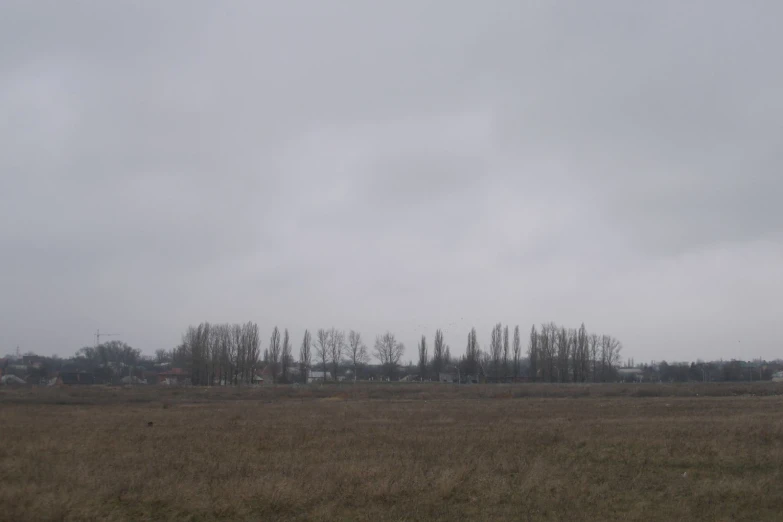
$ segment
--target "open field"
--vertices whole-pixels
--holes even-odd
[[[752,384],[555,386],[350,385],[292,388],[238,389],[85,388],[0,390],[0,520],[453,520],[463,518],[481,520],[783,520],[783,383]]]

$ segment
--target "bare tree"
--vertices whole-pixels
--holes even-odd
[[[557,382],[568,382],[569,337],[566,328],[562,327],[558,329],[556,338],[557,348],[556,354],[557,360]]]
[[[258,359],[261,346],[261,338],[258,332],[258,325],[254,323],[249,322],[243,325],[235,324],[231,329],[232,343],[236,352],[232,373],[232,378],[235,384],[252,384],[258,364]],[[268,349],[266,353],[268,361]]]
[[[486,377],[489,375],[489,370],[493,365],[493,360],[489,353],[482,350],[478,350],[479,371],[479,375],[482,375]],[[497,370],[493,373],[497,374]]]
[[[433,348],[433,357],[431,366],[433,375],[435,378],[439,379],[439,373],[445,369],[445,346],[443,338],[443,332],[439,329],[436,331]]]
[[[449,367],[452,363],[452,358],[450,352],[450,346],[446,345],[443,358],[444,365],[444,369]]]
[[[359,332],[351,330],[348,337],[348,354],[352,364],[354,381],[357,381],[358,370],[360,366],[366,364],[368,357],[367,348],[363,341]]]
[[[492,377],[496,382],[499,381],[502,352],[502,323],[497,323],[493,329],[491,334],[491,338],[489,350],[489,360],[488,362],[491,369],[491,373]]]
[[[261,340],[257,324],[249,322],[242,327],[242,342],[244,345],[244,350],[245,358],[243,362],[245,381],[247,383],[252,383],[258,364]]]
[[[195,385],[211,385],[211,370],[210,337],[211,325],[205,322],[198,325],[198,327],[189,327],[185,334],[183,335],[182,342],[188,352],[191,356],[191,382]],[[108,343],[99,346],[99,356],[108,361],[108,357],[101,353],[101,349],[105,347]]]
[[[171,354],[167,350],[161,349],[155,350],[155,363],[159,364],[171,363]]]
[[[504,329],[503,336],[503,344],[502,367],[501,377],[504,382],[508,378],[509,374],[509,358],[510,354],[509,335],[509,329],[507,324]]]
[[[396,341],[394,334],[387,332],[381,336],[376,337],[374,349],[374,353],[376,357],[380,362],[388,378],[393,378],[396,373],[399,362],[404,354],[405,348],[403,344]]]
[[[308,374],[310,369],[312,356],[311,351],[311,336],[308,330],[305,330],[304,336],[300,350],[299,360],[300,368],[300,373],[305,384],[308,382]]]
[[[232,384],[233,366],[234,361],[232,359],[231,354],[233,342],[232,325],[228,324],[221,324],[216,326],[215,333],[217,348],[216,352],[218,356],[218,366],[217,379],[219,385],[224,386]]]
[[[260,344],[257,324],[249,322],[245,325],[229,324],[212,324],[204,322],[197,327],[190,326],[184,335],[182,344],[171,353],[173,364],[189,369],[191,376],[191,382],[196,385],[212,385],[216,383],[222,385],[250,382],[257,366]],[[132,367],[136,364],[132,351],[122,357],[128,361],[124,365]],[[102,353],[112,346],[109,342],[98,347],[96,357],[102,357]]]
[[[231,345],[229,357],[233,361],[230,370],[230,377],[234,386],[245,383],[239,379],[246,359],[245,354],[246,346],[244,342],[244,329],[242,325],[238,324],[232,325],[230,333],[231,337]]]
[[[332,365],[333,371],[333,377],[335,381],[337,381],[339,368],[345,348],[345,335],[344,331],[338,330],[332,327],[329,332],[329,359]]]
[[[573,382],[583,382],[586,380],[588,371],[588,359],[587,336],[584,322],[578,330],[569,330],[571,357],[571,369]]]
[[[232,329],[232,344],[234,344],[236,352],[232,378],[235,385],[244,384],[246,375],[245,374],[246,370],[245,366],[248,358],[247,352],[248,348],[248,344],[246,341],[246,327],[238,324],[235,324]]]
[[[544,363],[543,368],[545,372],[545,379],[551,382],[555,382],[558,378],[557,353],[557,336],[560,329],[555,323],[551,322],[542,327],[542,332],[543,338],[541,355]]]
[[[519,369],[521,357],[521,342],[519,326],[517,324],[514,329],[513,350],[513,376],[515,380],[519,377]]]
[[[292,361],[291,347],[290,342],[289,333],[286,327],[284,332],[281,356],[281,372],[282,382],[287,383],[289,382],[289,371]]]
[[[225,378],[227,384],[237,385],[236,376],[238,345],[237,339],[235,332],[238,325],[236,324],[230,324],[232,325],[227,325],[224,333],[226,346],[225,354],[226,362],[226,369]]]
[[[465,376],[469,376],[478,377],[479,367],[479,347],[475,328],[472,328],[470,333],[468,335],[468,339],[464,361],[464,370]]]
[[[315,346],[317,358],[321,361],[324,374],[324,379],[322,380],[326,382],[327,360],[329,358],[330,336],[330,332],[324,329],[319,329],[317,333],[316,342]]]
[[[418,347],[419,361],[419,377],[421,381],[427,380],[427,372],[429,360],[428,359],[428,349],[426,340],[426,336],[422,335],[420,343]]]
[[[620,360],[620,353],[622,346],[618,340],[609,335],[603,335],[600,340],[601,358],[601,379],[605,382],[612,376],[614,366],[618,365]]]
[[[281,353],[280,340],[280,333],[278,327],[275,326],[270,340],[269,353],[269,362],[273,383],[277,383],[277,378],[279,369]]]
[[[596,334],[590,334],[588,338],[588,343],[591,361],[592,369],[592,381],[597,382],[598,378],[597,363],[599,339],[599,336]]]
[[[579,360],[579,347],[578,330],[569,328],[568,333],[569,358],[570,380],[573,382],[579,382],[579,371],[580,367]]]
[[[192,367],[192,355],[188,346],[181,342],[178,346],[171,350],[172,366],[187,369],[189,372]]]
[[[209,347],[210,370],[209,377],[209,385],[220,384],[221,361],[221,345],[220,324],[213,324],[210,333],[208,341]]]
[[[531,381],[536,381],[538,377],[539,367],[539,353],[540,355],[539,336],[535,325],[533,325],[530,334],[530,339],[528,347],[529,369]]]

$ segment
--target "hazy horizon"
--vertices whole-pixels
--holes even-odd
[[[494,323],[519,325],[525,347],[531,325],[550,322],[612,335],[623,343],[622,357],[641,361],[781,358],[780,297],[783,293],[783,180],[779,150],[783,139],[783,73],[777,64],[783,39],[778,27],[783,4],[772,2],[553,2],[536,5],[508,0],[369,3],[356,0],[274,3],[244,1],[70,2],[8,0],[0,5],[0,135],[0,355],[19,350],[67,356],[92,343],[98,327],[148,354],[176,346],[188,324],[257,321],[265,348],[273,327],[288,328],[297,347],[305,328],[358,329],[368,345],[387,329],[406,345],[405,361],[414,360],[417,341],[441,328],[454,356],[462,355],[471,326],[485,348]]]

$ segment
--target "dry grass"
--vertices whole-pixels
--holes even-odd
[[[780,520],[783,516],[780,468],[783,463],[783,386],[772,384],[751,385],[638,386],[489,386],[461,387],[441,385],[308,387],[247,390],[74,388],[1,390],[0,402],[0,520],[452,520],[464,517],[482,520]]]

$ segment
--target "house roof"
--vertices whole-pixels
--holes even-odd
[[[170,370],[158,373],[157,376],[162,377],[183,376],[187,376],[190,374],[182,368],[172,368]]]
[[[133,377],[129,376],[124,377],[119,380],[124,384],[146,384],[147,381],[134,376]]]

